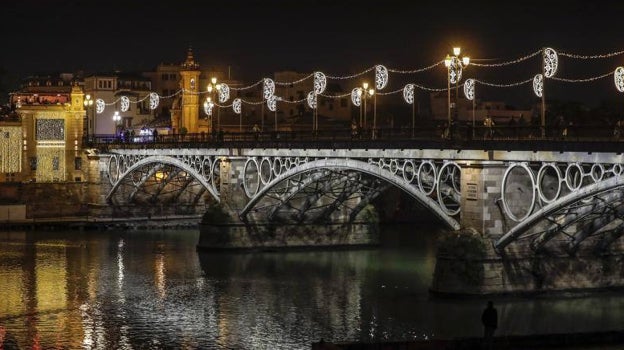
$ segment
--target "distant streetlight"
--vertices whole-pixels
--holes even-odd
[[[93,122],[89,120],[92,118],[95,119],[95,114],[93,109],[94,105],[94,100],[92,99],[90,94],[87,94],[83,102],[84,105],[86,110],[86,119],[85,117],[86,123],[85,128],[87,136],[87,140],[91,141],[90,138],[90,133],[91,135],[90,129],[92,126]]]
[[[113,116],[113,120],[115,124],[115,134],[117,137],[119,133],[119,129],[121,125],[121,117],[118,111],[115,111]]]
[[[452,133],[451,129],[452,121],[450,89],[451,84],[455,84],[455,110],[456,118],[458,111],[457,107],[458,85],[462,75],[462,70],[469,65],[470,59],[468,56],[460,57],[461,51],[461,47],[453,47],[453,55],[447,55],[444,61],[444,63],[447,68],[447,91],[448,121],[447,119],[448,127],[448,139],[452,138]]]
[[[366,128],[367,124],[367,113],[366,100],[370,97],[374,96],[375,92],[376,91],[372,88],[368,89],[369,85],[366,81],[362,85],[362,89],[357,91],[362,94],[363,99],[364,115],[364,128]]]
[[[218,100],[214,98],[214,94],[215,90],[218,93],[221,89],[222,88],[221,84],[217,83],[217,79],[216,77],[212,77],[209,84],[207,86],[207,90],[210,95],[210,97],[208,97],[207,101],[212,104],[211,109],[213,105],[214,107],[214,103],[211,102],[211,100]],[[218,105],[217,106],[217,129],[220,129],[220,117]]]

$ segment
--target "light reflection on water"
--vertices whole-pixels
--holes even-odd
[[[384,242],[381,248],[346,251],[318,251],[243,253],[197,253],[195,249],[199,234],[193,231],[103,232],[0,233],[0,342],[6,348],[50,347],[100,349],[188,348],[219,349],[309,349],[311,343],[323,339],[335,342],[421,339],[432,337],[477,336],[481,335],[480,314],[485,303],[484,299],[439,299],[428,294],[435,262],[434,230],[410,226],[386,227],[382,234]],[[624,322],[624,313],[617,312],[624,306],[624,296],[603,294],[582,298],[510,298],[495,300],[500,316],[500,334],[520,334],[619,329]]]

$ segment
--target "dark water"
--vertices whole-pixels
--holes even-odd
[[[323,339],[336,342],[422,339],[428,337],[477,336],[481,334],[480,315],[486,301],[482,299],[455,300],[434,298],[428,293],[435,262],[435,229],[413,226],[385,227],[382,235],[384,242],[380,248],[354,251],[313,251],[280,253],[212,254],[195,252],[198,235],[195,231],[102,232],[0,233],[0,343],[9,348],[158,349],[162,348],[207,349],[310,349],[313,342]],[[500,334],[520,334],[621,329],[624,324],[624,295],[601,294],[579,298],[511,298],[494,300],[500,315]]]

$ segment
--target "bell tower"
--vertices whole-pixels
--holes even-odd
[[[194,61],[192,49],[189,47],[185,62],[181,65],[180,76],[181,74],[181,79],[180,83],[182,90],[181,116],[179,121],[178,130],[184,127],[188,133],[199,133],[199,101],[200,97],[199,90],[199,80],[200,74],[199,65]]]

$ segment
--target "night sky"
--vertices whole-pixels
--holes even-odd
[[[150,70],[161,62],[178,63],[184,60],[187,48],[191,46],[201,67],[231,66],[233,78],[254,82],[279,70],[307,72],[320,70],[329,75],[345,75],[358,72],[376,64],[385,64],[388,68],[407,69],[420,68],[442,60],[454,45],[460,45],[471,58],[508,60],[520,57],[548,46],[559,51],[589,55],[624,50],[624,1],[557,1],[549,5],[531,1],[388,1],[370,2],[310,0],[274,1],[169,1],[162,2],[134,1],[26,1],[2,2],[2,30],[4,42],[0,63],[5,90],[11,90],[10,82],[34,73],[83,71],[88,72]],[[576,100],[591,104],[607,99],[624,98],[616,91],[611,76],[593,83],[577,84],[552,83],[546,95],[553,98]],[[524,63],[504,68],[469,68],[464,75],[501,84],[529,79],[540,70],[539,57]],[[614,58],[597,60],[574,60],[561,58],[557,77],[580,78],[601,75],[624,63],[624,54]],[[439,89],[446,86],[446,69],[442,66],[427,74],[405,76],[390,82],[388,89],[398,89],[406,80]],[[484,99],[502,98],[511,103],[532,101],[532,87],[526,85],[519,88],[496,89],[488,88],[477,92]]]

